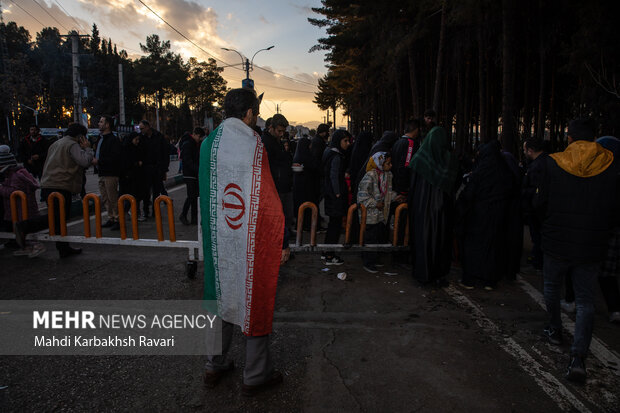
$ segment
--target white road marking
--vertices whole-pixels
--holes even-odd
[[[600,340],[593,335],[590,347],[590,352],[611,371],[620,377],[620,357],[614,351],[610,349]],[[523,290],[537,303],[546,311],[546,306],[543,295],[533,286],[520,276],[518,276],[518,280],[520,283]],[[574,334],[575,324],[567,315],[562,312],[562,321],[563,327],[570,331],[571,334]]]
[[[550,373],[514,340],[510,337],[504,337],[499,329],[484,313],[481,308],[455,288],[452,285],[444,289],[458,304],[471,310],[476,322],[507,353],[516,359],[520,367],[530,375],[550,398],[555,401],[560,408],[565,411],[576,410],[580,412],[591,412],[566,386]]]

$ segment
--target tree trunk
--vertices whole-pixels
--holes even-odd
[[[515,57],[514,41],[515,39],[515,19],[514,0],[502,0],[502,7],[503,37],[503,71],[502,94],[502,131],[501,138],[503,149],[517,156],[517,126],[515,118],[515,97],[514,93],[515,79],[514,65]]]
[[[539,28],[539,71],[539,96],[538,103],[537,126],[536,133],[539,139],[544,139],[545,122],[544,103],[545,79],[545,43],[544,28],[542,8],[542,0],[539,0],[539,20],[538,24]]]
[[[411,92],[412,105],[413,115],[414,118],[420,118],[421,115],[419,105],[419,94],[418,89],[416,68],[412,48],[409,48],[408,53],[409,68],[409,72]]]
[[[446,1],[444,0],[442,3],[442,8],[440,30],[438,50],[436,65],[436,69],[435,82],[432,107],[434,111],[439,115],[439,102],[441,82],[442,77],[441,76],[443,68],[443,59],[445,44],[445,33],[447,13],[446,8]]]
[[[479,110],[479,134],[478,138],[480,142],[486,142],[488,133],[487,93],[486,82],[487,73],[486,72],[486,42],[484,42],[483,26],[484,24],[484,16],[478,27],[478,57],[479,61],[478,68]]]

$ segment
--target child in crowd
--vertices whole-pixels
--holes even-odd
[[[400,203],[404,201],[404,196],[398,196],[392,189],[391,156],[389,152],[377,152],[369,159],[367,164],[366,173],[360,182],[357,194],[357,202],[364,205],[367,210],[366,228],[364,239],[364,244],[373,244],[386,243],[388,239],[387,221],[389,214],[391,202],[396,202]],[[363,268],[368,272],[373,273],[377,273],[377,252],[362,252]]]

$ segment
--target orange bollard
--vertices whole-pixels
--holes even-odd
[[[60,236],[67,236],[66,216],[65,211],[65,199],[63,195],[58,192],[53,192],[49,194],[47,201],[48,205],[48,212],[49,234],[51,236],[55,236],[56,232],[54,216],[54,199],[57,199],[59,203],[60,227]]]
[[[139,239],[138,226],[138,215],[137,204],[136,200],[131,194],[125,194],[120,196],[117,202],[118,204],[119,217],[120,233],[120,237],[123,241],[127,238],[126,223],[124,207],[124,201],[129,201],[131,210],[132,233],[134,241]],[[159,226],[158,229],[159,232]]]
[[[361,209],[361,217],[359,239],[359,245],[363,247],[363,240],[366,228],[367,210],[364,204],[351,204],[348,210],[346,221],[345,234],[345,244],[350,244],[351,238],[351,231],[353,220],[353,215],[358,208]]]
[[[90,225],[89,204],[89,200],[93,201],[95,209],[95,224],[96,238],[102,238],[101,215],[101,208],[100,199],[97,195],[93,193],[89,193],[82,199],[83,209],[84,231],[86,239],[91,237]]]
[[[173,203],[170,197],[163,195],[159,195],[154,202],[154,206],[158,237],[159,242],[164,240],[163,230],[163,226],[161,214],[161,202],[165,202],[167,207],[168,217],[168,221],[170,236],[170,241],[175,243],[176,239],[174,219]]]
[[[298,212],[297,229],[297,234],[296,241],[297,245],[301,245],[303,233],[302,234],[305,211],[307,208],[311,208],[312,212],[311,219],[311,233],[310,246],[316,246],[316,230],[318,222],[318,210],[317,206],[313,203],[308,201],[300,205]]]
[[[11,193],[10,198],[11,217],[13,224],[19,221],[18,217],[17,202],[18,196],[21,200],[21,204],[22,220],[28,220],[27,200],[26,195],[22,190],[16,190]]]
[[[361,209],[361,217],[359,239],[359,245],[363,247],[363,241],[366,228],[367,212],[367,208],[362,204],[352,204],[348,209],[346,225],[345,236],[345,244],[350,244],[352,221],[353,223],[353,215],[358,208]]]
[[[396,208],[395,213],[394,227],[393,240],[392,245],[397,247],[398,241],[398,233],[400,217],[403,210],[408,210],[408,206],[405,202]],[[408,246],[409,230],[409,218],[407,215],[407,220],[405,229],[404,240],[404,246]]]

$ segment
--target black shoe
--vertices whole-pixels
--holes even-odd
[[[69,246],[59,251],[60,258],[66,258],[70,256],[75,255],[81,254],[82,250],[81,248],[73,248]]]
[[[562,332],[560,329],[556,329],[550,326],[546,326],[543,331],[543,335],[547,338],[548,342],[555,345],[560,345],[563,343],[563,339]]]
[[[584,359],[578,356],[572,356],[570,363],[567,368],[567,372],[565,376],[568,380],[580,383],[584,383],[586,380],[587,374]]]
[[[111,227],[110,225],[110,230],[120,230],[120,225],[118,221],[115,221]]]
[[[114,225],[114,221],[110,220],[109,220],[101,226],[103,227],[101,228],[105,228],[112,227]]]
[[[282,382],[283,378],[282,374],[278,371],[274,370],[263,384],[253,385],[242,384],[242,394],[245,396],[253,396],[260,392],[270,388]]]
[[[231,362],[227,367],[221,370],[215,371],[211,371],[207,370],[205,371],[203,379],[205,387],[210,388],[214,388],[225,375],[234,369],[234,363]]]
[[[325,260],[325,264],[329,266],[330,265],[342,265],[344,262],[341,258],[337,256],[329,257],[326,256]]]
[[[179,218],[180,221],[185,225],[190,225],[190,223],[187,218],[183,215],[182,214]]]

